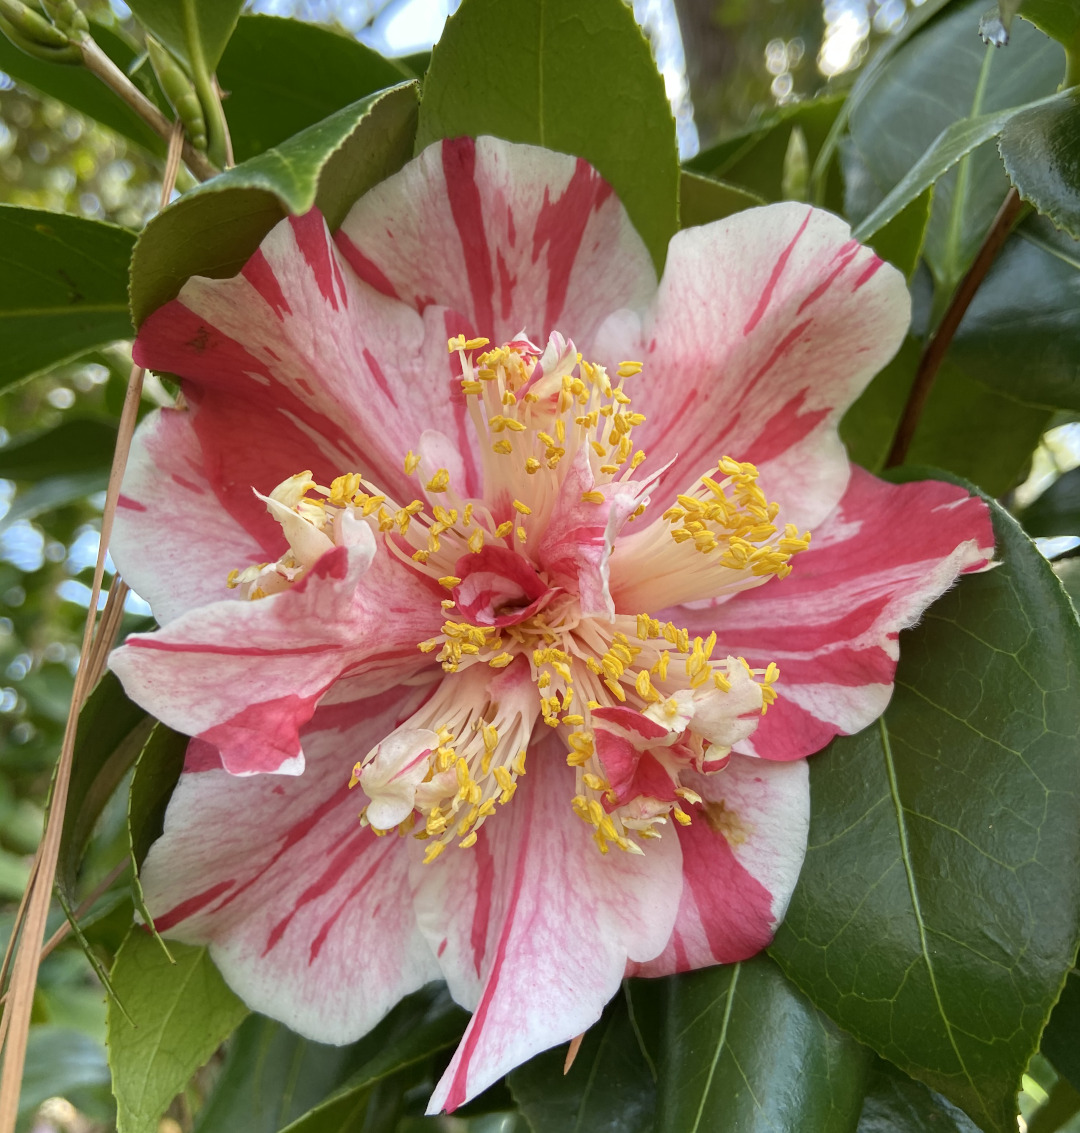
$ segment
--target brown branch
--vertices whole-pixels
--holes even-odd
[[[959,284],[939,325],[928,340],[921,355],[914,380],[885,464],[887,468],[902,464],[906,457],[941,364],[966,311],[1019,216],[1023,205],[1017,190],[1012,188],[1005,198],[972,265]]]

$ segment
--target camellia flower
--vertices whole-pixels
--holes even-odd
[[[482,137],[439,143],[361,199],[332,237],[318,212],[280,222],[235,279],[193,279],[140,329],[137,359],[183,379],[184,408],[157,412],[139,428],[121,500],[113,553],[126,579],[149,600],[162,628],[130,639],[111,659],[129,694],[169,725],[194,737],[160,838],[146,860],[142,886],[160,932],[209,947],[225,978],[248,1004],[314,1039],[344,1044],[366,1033],[402,996],[438,977],[474,1016],[432,1099],[430,1110],[453,1109],[532,1055],[589,1028],[626,974],[659,975],[748,957],[768,943],[786,907],[805,852],[809,804],[805,756],[878,717],[890,696],[899,633],[963,571],[985,567],[993,544],[986,506],[944,482],[888,485],[849,465],[835,428],[841,413],[899,346],[910,317],[905,281],[832,216],[797,203],[758,208],[674,237],[662,281],[611,188],[581,159]]]

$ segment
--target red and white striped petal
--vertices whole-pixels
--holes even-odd
[[[616,851],[601,856],[588,828],[569,808],[574,779],[558,743],[548,740],[530,753],[528,771],[510,805],[486,823],[474,848],[448,851],[430,866],[414,865],[413,879],[418,920],[442,968],[454,998],[475,1013],[459,1047],[431,1099],[429,1113],[455,1109],[534,1054],[575,1037],[594,1023],[619,985],[627,962],[646,961],[658,954],[670,935],[679,899],[681,862],[678,841],[673,835],[650,843],[644,857]]]
[[[310,719],[321,696],[342,676],[364,680],[366,696],[390,688],[416,672],[425,662],[415,646],[441,623],[438,596],[416,575],[376,548],[373,536],[363,545],[331,549],[293,588],[256,601],[228,600],[200,607],[178,617],[156,633],[131,635],[109,660],[130,696],[169,726],[197,736],[220,750],[224,767],[238,775],[263,773],[300,774],[305,766],[298,732]]]
[[[117,509],[110,550],[125,581],[149,603],[160,625],[188,610],[229,597],[226,581],[230,571],[264,559],[264,547],[220,506],[204,453],[185,411],[160,410],[148,416],[135,433]],[[285,548],[281,544],[271,555],[275,560]]]
[[[635,443],[664,460],[679,454],[652,495],[662,505],[710,469],[723,454],[758,465],[766,496],[781,503],[780,521],[812,528],[834,508],[847,483],[848,463],[835,429],[841,414],[899,347],[909,322],[910,305],[903,276],[851,238],[848,226],[836,216],[798,204],[786,203],[746,211],[714,224],[685,230],[674,236],[654,307],[641,332],[642,379],[627,388],[649,419],[635,430]]]
[[[683,865],[683,886],[676,924],[664,952],[651,961],[628,966],[627,975],[659,976],[748,958],[767,946],[785,913],[804,859],[809,822],[809,790],[807,762],[776,763],[733,754],[724,769],[710,776],[686,775],[683,780],[703,797],[703,805],[690,808],[691,824],[678,829]]]
[[[352,209],[334,238],[357,275],[385,294],[395,296],[419,310],[435,303],[466,314],[470,325],[461,328],[503,343],[524,330],[533,341],[542,342],[556,329],[588,353],[597,327],[609,313],[623,307],[642,308],[655,291],[656,279],[648,252],[609,185],[582,159],[488,137],[445,140],[429,147],[414,161],[365,195]]]
[[[192,427],[205,454],[204,465],[222,507],[260,542],[275,538],[274,524],[250,489],[266,491],[302,469],[313,469],[316,481],[327,484],[341,473],[357,471],[406,504],[416,488],[403,472],[404,457],[426,427],[443,427],[468,459],[470,446],[461,427],[467,417],[457,375],[446,352],[447,337],[460,331],[462,318],[439,308],[421,317],[408,305],[389,298],[357,279],[331,240],[321,216],[315,211],[277,224],[239,275],[222,281],[193,277],[176,298],[149,317],[140,330],[134,354],[141,364],[183,377]],[[137,500],[139,488],[135,482],[124,489]]]
[[[352,763],[414,710],[424,692],[412,691],[351,704],[346,722],[339,706],[318,713],[304,738],[308,773],[296,778],[269,776],[240,780],[220,769],[193,770],[208,763],[196,740],[190,745],[188,764],[169,805],[163,836],[152,846],[141,873],[147,904],[158,930],[172,939],[210,946],[211,955],[228,983],[250,1007],[281,1021],[299,1033],[322,1042],[347,1043],[367,1033],[399,999],[440,974],[417,926],[407,892],[407,847],[403,838],[378,838],[356,818],[365,800],[347,787]]]
[[[819,750],[836,734],[853,734],[879,717],[889,701],[899,649],[898,631],[915,623],[926,607],[952,585],[959,574],[985,567],[993,551],[993,533],[986,505],[961,487],[937,481],[891,485],[853,467],[850,485],[835,513],[816,530],[809,550],[799,555],[789,577],[740,594],[718,609],[679,610],[694,635],[715,627],[725,650],[745,656],[752,665],[779,664],[778,699],[740,749],[771,759],[797,759]]]

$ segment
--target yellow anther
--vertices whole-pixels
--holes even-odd
[[[497,441],[492,445],[492,450],[496,453],[502,455],[509,455],[513,450],[511,442],[505,438]]]
[[[464,342],[464,349],[469,350],[474,350],[489,345],[490,340],[486,338],[478,338],[470,339]]]
[[[521,501],[515,498],[513,501],[513,507],[520,513],[524,515],[529,515],[532,513],[532,509],[527,505]]]
[[[640,373],[643,368],[643,364],[638,361],[627,360],[620,362],[617,371],[618,377],[628,377]]]
[[[466,340],[464,334],[459,334],[448,339],[448,353],[452,354],[456,351],[466,348]]]
[[[463,581],[459,577],[448,575],[437,579],[440,585],[447,589],[452,589]]]
[[[421,462],[421,458],[410,450],[405,457],[404,468],[406,475],[412,475]]]
[[[514,524],[512,520],[507,520],[497,526],[495,533],[496,538],[505,538],[513,530]]]
[[[527,474],[532,475],[536,473],[540,469],[541,465],[540,461],[534,457],[526,457],[525,466]]]
[[[449,486],[449,474],[448,470],[444,468],[440,468],[426,485],[426,489],[431,492],[445,492]]]
[[[521,543],[525,543],[527,540],[527,533],[525,528],[519,525],[516,529],[516,534],[518,539]]]
[[[427,849],[423,861],[424,864],[429,864],[435,860],[445,849],[446,843],[440,841],[432,843]]]

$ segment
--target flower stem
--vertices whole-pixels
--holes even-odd
[[[885,464],[886,468],[894,467],[904,462],[945,354],[972,300],[1023,209],[1023,203],[1016,189],[1010,188],[971,266],[954,293],[937,327],[927,341],[920,357],[914,381],[894,436],[893,442]]]
[[[172,124],[159,110],[108,57],[91,37],[87,36],[80,42],[84,65],[111,89],[163,139],[168,140],[172,131]],[[205,181],[216,175],[218,171],[201,152],[185,140],[181,151],[183,160],[193,175],[200,181]]]

